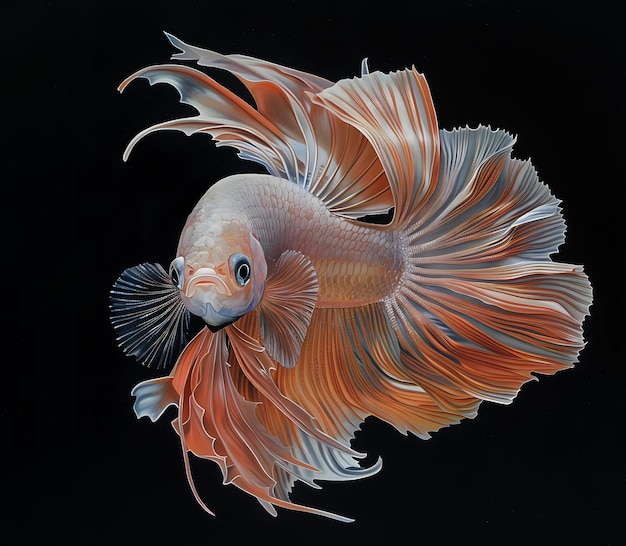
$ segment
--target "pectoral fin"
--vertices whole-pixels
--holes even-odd
[[[308,328],[317,298],[318,290],[318,277],[312,263],[307,257],[297,251],[286,251],[280,256],[273,273],[266,283],[263,299],[260,304],[260,330],[264,345],[270,356],[284,367],[291,368],[296,365]]]

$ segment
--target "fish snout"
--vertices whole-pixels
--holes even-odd
[[[189,298],[192,298],[200,287],[206,287],[213,286],[217,293],[228,296],[232,295],[231,291],[219,274],[213,268],[200,268],[189,278],[184,288],[184,295]]]

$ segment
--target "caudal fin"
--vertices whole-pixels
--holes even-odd
[[[439,132],[432,100],[424,77],[413,69],[389,74],[374,73],[359,79],[345,80],[319,93],[317,100],[337,116],[361,130],[375,148],[389,180],[396,207],[392,225],[401,232],[405,268],[397,288],[384,303],[400,344],[402,361],[409,375],[444,408],[452,412],[464,411],[466,395],[508,404],[534,372],[549,374],[572,365],[584,345],[582,323],[592,301],[591,286],[581,266],[553,262],[551,256],[564,241],[565,226],[558,201],[540,181],[530,162],[510,158],[514,138],[506,132],[485,127]]]

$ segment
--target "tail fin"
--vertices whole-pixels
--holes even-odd
[[[485,127],[439,132],[431,96],[423,76],[412,69],[387,75],[374,73],[360,79],[344,80],[318,94],[317,100],[338,117],[360,129],[375,148],[389,179],[395,203],[395,214],[391,226],[401,231],[404,255],[404,270],[398,288],[385,301],[386,310],[400,343],[402,362],[415,380],[443,408],[452,412],[465,411],[459,404],[467,395],[508,404],[534,372],[549,374],[572,365],[583,346],[582,323],[592,301],[591,286],[580,266],[552,262],[550,257],[564,241],[565,228],[558,201],[539,180],[530,162],[510,158],[514,138],[506,132]]]

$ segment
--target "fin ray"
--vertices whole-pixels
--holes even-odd
[[[347,123],[359,129],[369,141],[381,161],[391,188],[395,210],[393,222],[401,225],[412,220],[421,202],[427,200],[436,187],[439,167],[439,133],[433,103],[425,78],[414,69],[387,74],[375,72],[356,78],[341,81],[316,95],[315,101],[326,108],[333,114]]]
[[[219,144],[237,147],[240,157],[261,163],[270,173],[298,184],[323,200],[333,212],[351,218],[386,213],[393,205],[393,197],[381,163],[371,145],[360,131],[336,117],[314,102],[313,95],[333,84],[322,78],[243,55],[223,55],[189,45],[166,33],[171,43],[183,52],[172,57],[181,60],[195,60],[202,66],[227,70],[241,80],[251,94],[256,104],[256,109],[201,72],[181,65],[161,65],[143,69],[126,79],[119,87],[122,91],[134,78],[145,77],[152,83],[168,83],[178,90],[182,101],[196,108],[198,116],[158,124],[139,133],[129,144],[125,153],[125,159],[139,139],[155,131],[169,129],[183,130],[187,135],[199,132],[210,133]]]
[[[386,421],[404,433],[409,431],[423,438],[428,438],[431,432],[474,415],[479,401],[465,394],[465,410],[443,410],[419,385],[417,378],[402,362],[401,348],[381,303],[350,309],[318,309],[314,312],[300,361],[294,369],[276,369],[276,381],[282,391],[312,414],[329,434],[348,442],[366,417],[372,415]]]
[[[300,352],[317,299],[318,287],[317,274],[310,260],[299,252],[287,251],[280,256],[271,277],[267,279],[263,297],[260,304],[260,333],[265,347],[272,358],[285,367],[294,367],[298,360]]]
[[[448,188],[434,193],[421,210],[420,220],[405,229],[406,249],[405,268],[398,289],[384,301],[399,339],[407,368],[413,371],[426,391],[444,408],[456,409],[464,394],[501,403],[510,403],[524,383],[532,379],[534,373],[551,374],[572,365],[583,347],[582,324],[592,299],[589,283],[581,267],[553,262],[551,256],[563,242],[565,228],[558,201],[539,180],[530,162],[509,158],[514,138],[504,132],[481,127],[441,133],[442,150],[440,182]]]
[[[352,521],[346,517],[290,502],[288,489],[297,478],[309,483],[311,477],[319,473],[314,464],[320,462],[314,457],[307,458],[267,430],[259,419],[260,401],[244,396],[235,381],[234,367],[240,370],[240,379],[246,377],[241,371],[247,370],[246,360],[256,360],[257,347],[246,334],[232,325],[215,333],[206,328],[199,333],[184,351],[171,375],[171,385],[176,388],[180,398],[179,417],[172,423],[181,437],[189,483],[197,500],[207,512],[212,513],[206,506],[196,490],[188,459],[188,450],[198,457],[216,462],[222,471],[225,484],[232,484],[254,496],[269,513],[276,515],[275,506],[322,515],[342,521]],[[320,443],[332,451],[331,444],[346,452],[352,451],[304,423],[304,412],[293,405],[288,410],[273,397],[273,403],[266,397],[264,403],[272,407],[291,428],[315,444]],[[244,327],[253,325],[250,321],[244,321]]]
[[[185,333],[189,324],[189,313],[182,302],[178,290],[171,282],[168,275],[160,265],[146,263],[126,269],[112,287],[110,299],[111,322],[117,334],[117,339],[124,352],[135,357],[146,366],[167,367],[177,358],[185,343]]]

